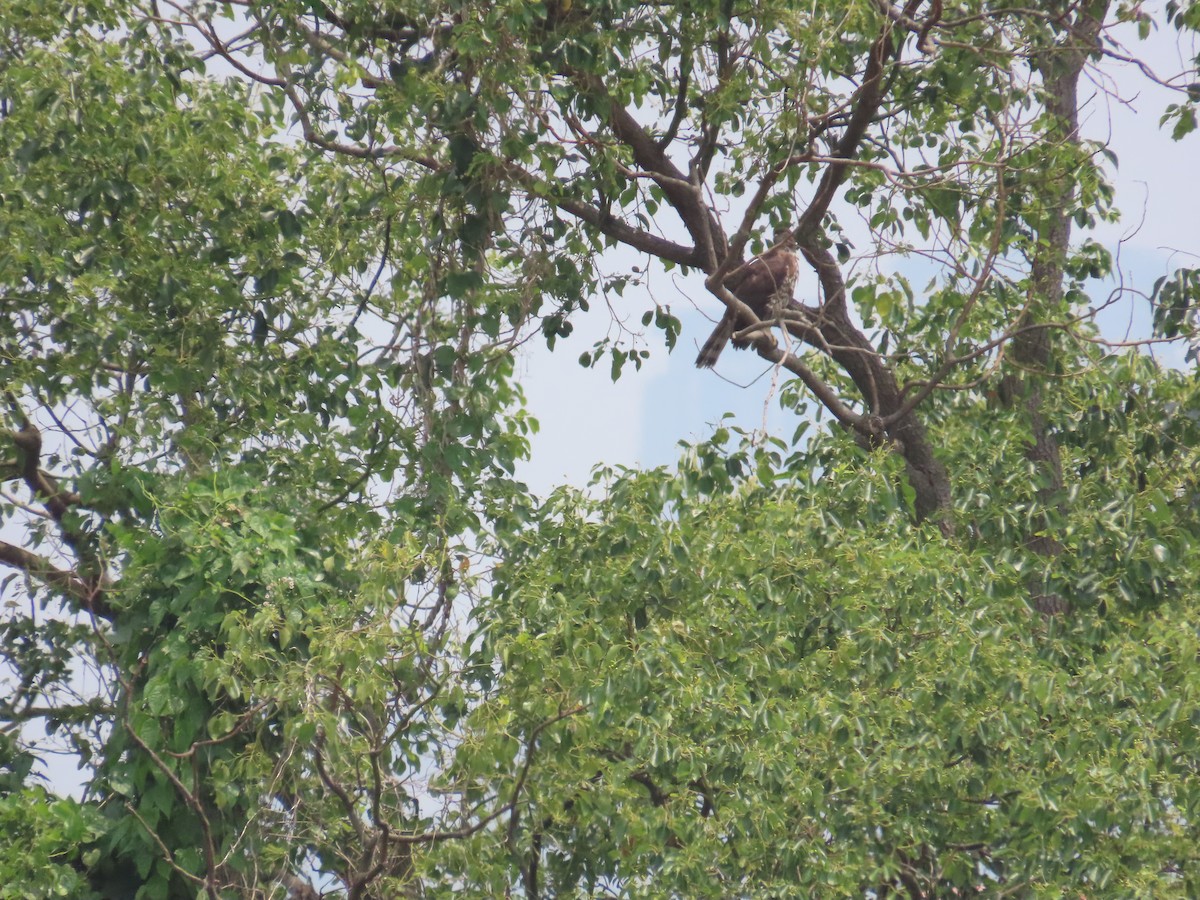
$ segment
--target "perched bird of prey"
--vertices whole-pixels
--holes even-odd
[[[776,245],[733,273],[724,282],[725,286],[762,320],[776,319],[792,299],[799,268],[794,234],[789,230],[776,234]],[[701,349],[696,360],[696,366],[702,368],[714,366],[723,350],[738,327],[736,314],[732,309],[728,309]],[[734,346],[745,346],[736,341]]]

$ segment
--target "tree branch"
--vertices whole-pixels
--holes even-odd
[[[642,230],[636,229],[605,211],[581,202],[564,198],[552,201],[558,208],[595,227],[603,233],[627,245],[656,257],[690,267],[703,268],[703,258],[696,248],[685,246]]]
[[[863,417],[850,409],[841,400],[834,389],[818,376],[796,356],[781,348],[770,334],[770,323],[759,319],[751,308],[744,303],[723,284],[710,277],[706,283],[707,288],[732,311],[736,313],[739,321],[757,323],[740,332],[752,341],[752,345],[761,357],[788,370],[797,375],[818,399],[839,421],[848,426],[858,428],[862,427]],[[766,326],[757,331],[758,326]]]
[[[81,503],[78,494],[61,489],[57,479],[39,467],[42,445],[41,432],[26,416],[21,429],[7,434],[21,456],[16,471],[31,493],[43,506],[56,525],[61,538],[75,553],[80,565],[93,570],[85,576],[75,571],[60,570],[41,557],[10,544],[4,544],[5,550],[0,561],[25,571],[33,577],[79,601],[92,612],[105,618],[111,618],[112,610],[102,599],[105,576],[105,567],[95,552],[90,535],[67,523],[67,515]]]
[[[871,46],[862,84],[857,93],[852,113],[844,131],[832,154],[837,161],[830,164],[823,174],[815,195],[796,226],[797,236],[814,231],[818,228],[836,193],[851,168],[844,162],[854,156],[883,99],[884,67],[889,57],[899,52],[892,40],[893,26],[888,21],[880,35]],[[918,4],[919,0],[910,0],[906,13]]]
[[[69,570],[58,569],[42,557],[7,542],[0,541],[0,562],[22,571],[35,580],[55,590],[66,594],[101,615],[109,616],[110,612],[105,606],[103,613],[99,607],[96,593],[88,583]]]
[[[894,372],[884,364],[866,336],[850,320],[846,304],[845,282],[835,258],[822,243],[821,233],[810,229],[796,234],[802,253],[817,274],[825,301],[809,322],[786,322],[789,332],[827,354],[846,371],[866,401],[871,414],[848,423],[871,442],[878,443],[885,433],[893,442],[892,446],[905,460],[909,481],[916,494],[915,511],[918,519],[935,518],[944,535],[952,532],[950,481],[944,466],[936,457],[924,426],[912,409],[899,414],[904,401]]]
[[[69,508],[79,502],[78,495],[60,490],[56,479],[39,468],[42,444],[41,432],[27,419],[19,431],[10,433],[10,439],[22,454],[21,477],[33,495],[41,500],[52,517],[63,529],[63,537],[75,547],[82,537],[63,527],[63,519]]]
[[[582,89],[603,101],[610,109],[608,121],[615,137],[631,151],[638,166],[654,175],[668,201],[679,216],[698,248],[720,248],[717,259],[710,262],[714,266],[724,254],[725,237],[719,223],[702,197],[699,185],[695,183],[667,157],[664,150],[635,118],[611,97],[597,76],[574,72],[572,76]]]
[[[512,792],[510,800],[476,822],[458,829],[429,831],[420,833],[390,835],[390,841],[398,843],[406,844],[427,843],[440,843],[450,840],[468,837],[478,832],[504,814],[511,811],[518,802],[532,765],[537,740],[546,729],[555,724],[577,714],[586,708],[582,705],[577,705],[561,712],[537,725],[531,732],[526,742],[526,755]]]

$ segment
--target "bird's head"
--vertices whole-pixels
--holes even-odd
[[[786,225],[780,225],[774,232],[772,242],[772,246],[780,246],[786,249],[793,249],[797,246],[795,236],[794,230]]]

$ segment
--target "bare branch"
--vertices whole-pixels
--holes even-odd
[[[740,333],[751,338],[756,352],[763,358],[786,369],[799,377],[818,399],[838,420],[851,427],[861,427],[863,417],[849,409],[841,400],[834,389],[818,376],[797,357],[781,348],[769,333],[769,327],[772,323],[759,320],[752,309],[743,302],[724,285],[711,276],[705,283],[709,290],[743,321],[760,323],[744,330]]]
[[[170,766],[139,736],[126,715],[121,718],[124,729],[131,739],[150,759],[158,770],[164,775],[187,805],[196,815],[200,825],[203,842],[202,848],[206,866],[206,876],[203,880],[206,894],[213,900],[220,900],[216,882],[218,865],[211,824],[200,800],[180,779]],[[132,696],[132,685],[127,681],[122,682],[127,697]]]
[[[611,97],[598,77],[583,73],[572,73],[581,88],[606,103],[610,110],[608,120],[616,138],[632,151],[635,162],[643,169],[656,175],[665,196],[679,216],[698,247],[725,248],[724,234],[716,218],[704,201],[699,186],[675,165],[645,128],[624,108]],[[708,258],[709,267],[714,266],[719,260]]]
[[[878,111],[883,95],[885,64],[889,57],[898,52],[892,41],[892,27],[889,23],[870,48],[863,81],[856,94],[853,111],[833,154],[838,161],[830,164],[823,174],[815,194],[795,228],[798,240],[803,244],[802,235],[818,228],[836,193],[849,171],[846,161],[855,154],[868,126]]]
[[[22,571],[35,580],[53,589],[64,593],[86,606],[95,606],[95,591],[86,581],[70,571],[57,568],[40,556],[10,543],[0,541],[0,562]],[[97,614],[103,614],[97,609]]]
[[[531,173],[512,164],[507,164],[504,170],[522,189],[534,196],[543,197],[558,208],[624,244],[662,259],[686,266],[701,268],[704,261],[696,248],[683,245],[631,226],[607,211],[581,201],[567,197],[555,196],[554,188]]]
[[[468,837],[478,832],[504,814],[510,812],[519,800],[532,765],[537,739],[549,727],[584,710],[586,706],[578,705],[564,711],[544,721],[533,729],[526,743],[526,755],[520,772],[514,785],[511,798],[505,803],[473,824],[450,830],[439,830],[408,834],[403,833],[390,836],[392,842],[405,844],[436,843]]]

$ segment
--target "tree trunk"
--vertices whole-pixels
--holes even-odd
[[[1064,512],[1064,482],[1059,445],[1044,412],[1045,375],[1052,370],[1054,361],[1050,332],[1046,327],[1021,330],[1010,347],[1010,357],[1020,371],[1006,378],[1003,393],[1009,403],[1020,406],[1028,420],[1032,438],[1025,455],[1037,471],[1039,512],[1024,543],[1033,552],[1051,561],[1062,554],[1064,548],[1055,535],[1054,513]],[[1105,0],[1080,8],[1075,19],[1066,23],[1068,43],[1045,50],[1034,58],[1034,67],[1043,79],[1045,109],[1050,121],[1046,133],[1047,143],[1073,145],[1078,143],[1078,79],[1095,46],[1109,4]],[[1063,299],[1063,265],[1069,249],[1072,217],[1070,206],[1074,195],[1069,179],[1052,177],[1040,186],[1048,211],[1031,266],[1030,299],[1019,326],[1035,325],[1058,312]],[[1033,604],[1045,616],[1069,613],[1070,601],[1060,595],[1046,579],[1039,578],[1029,585]]]

